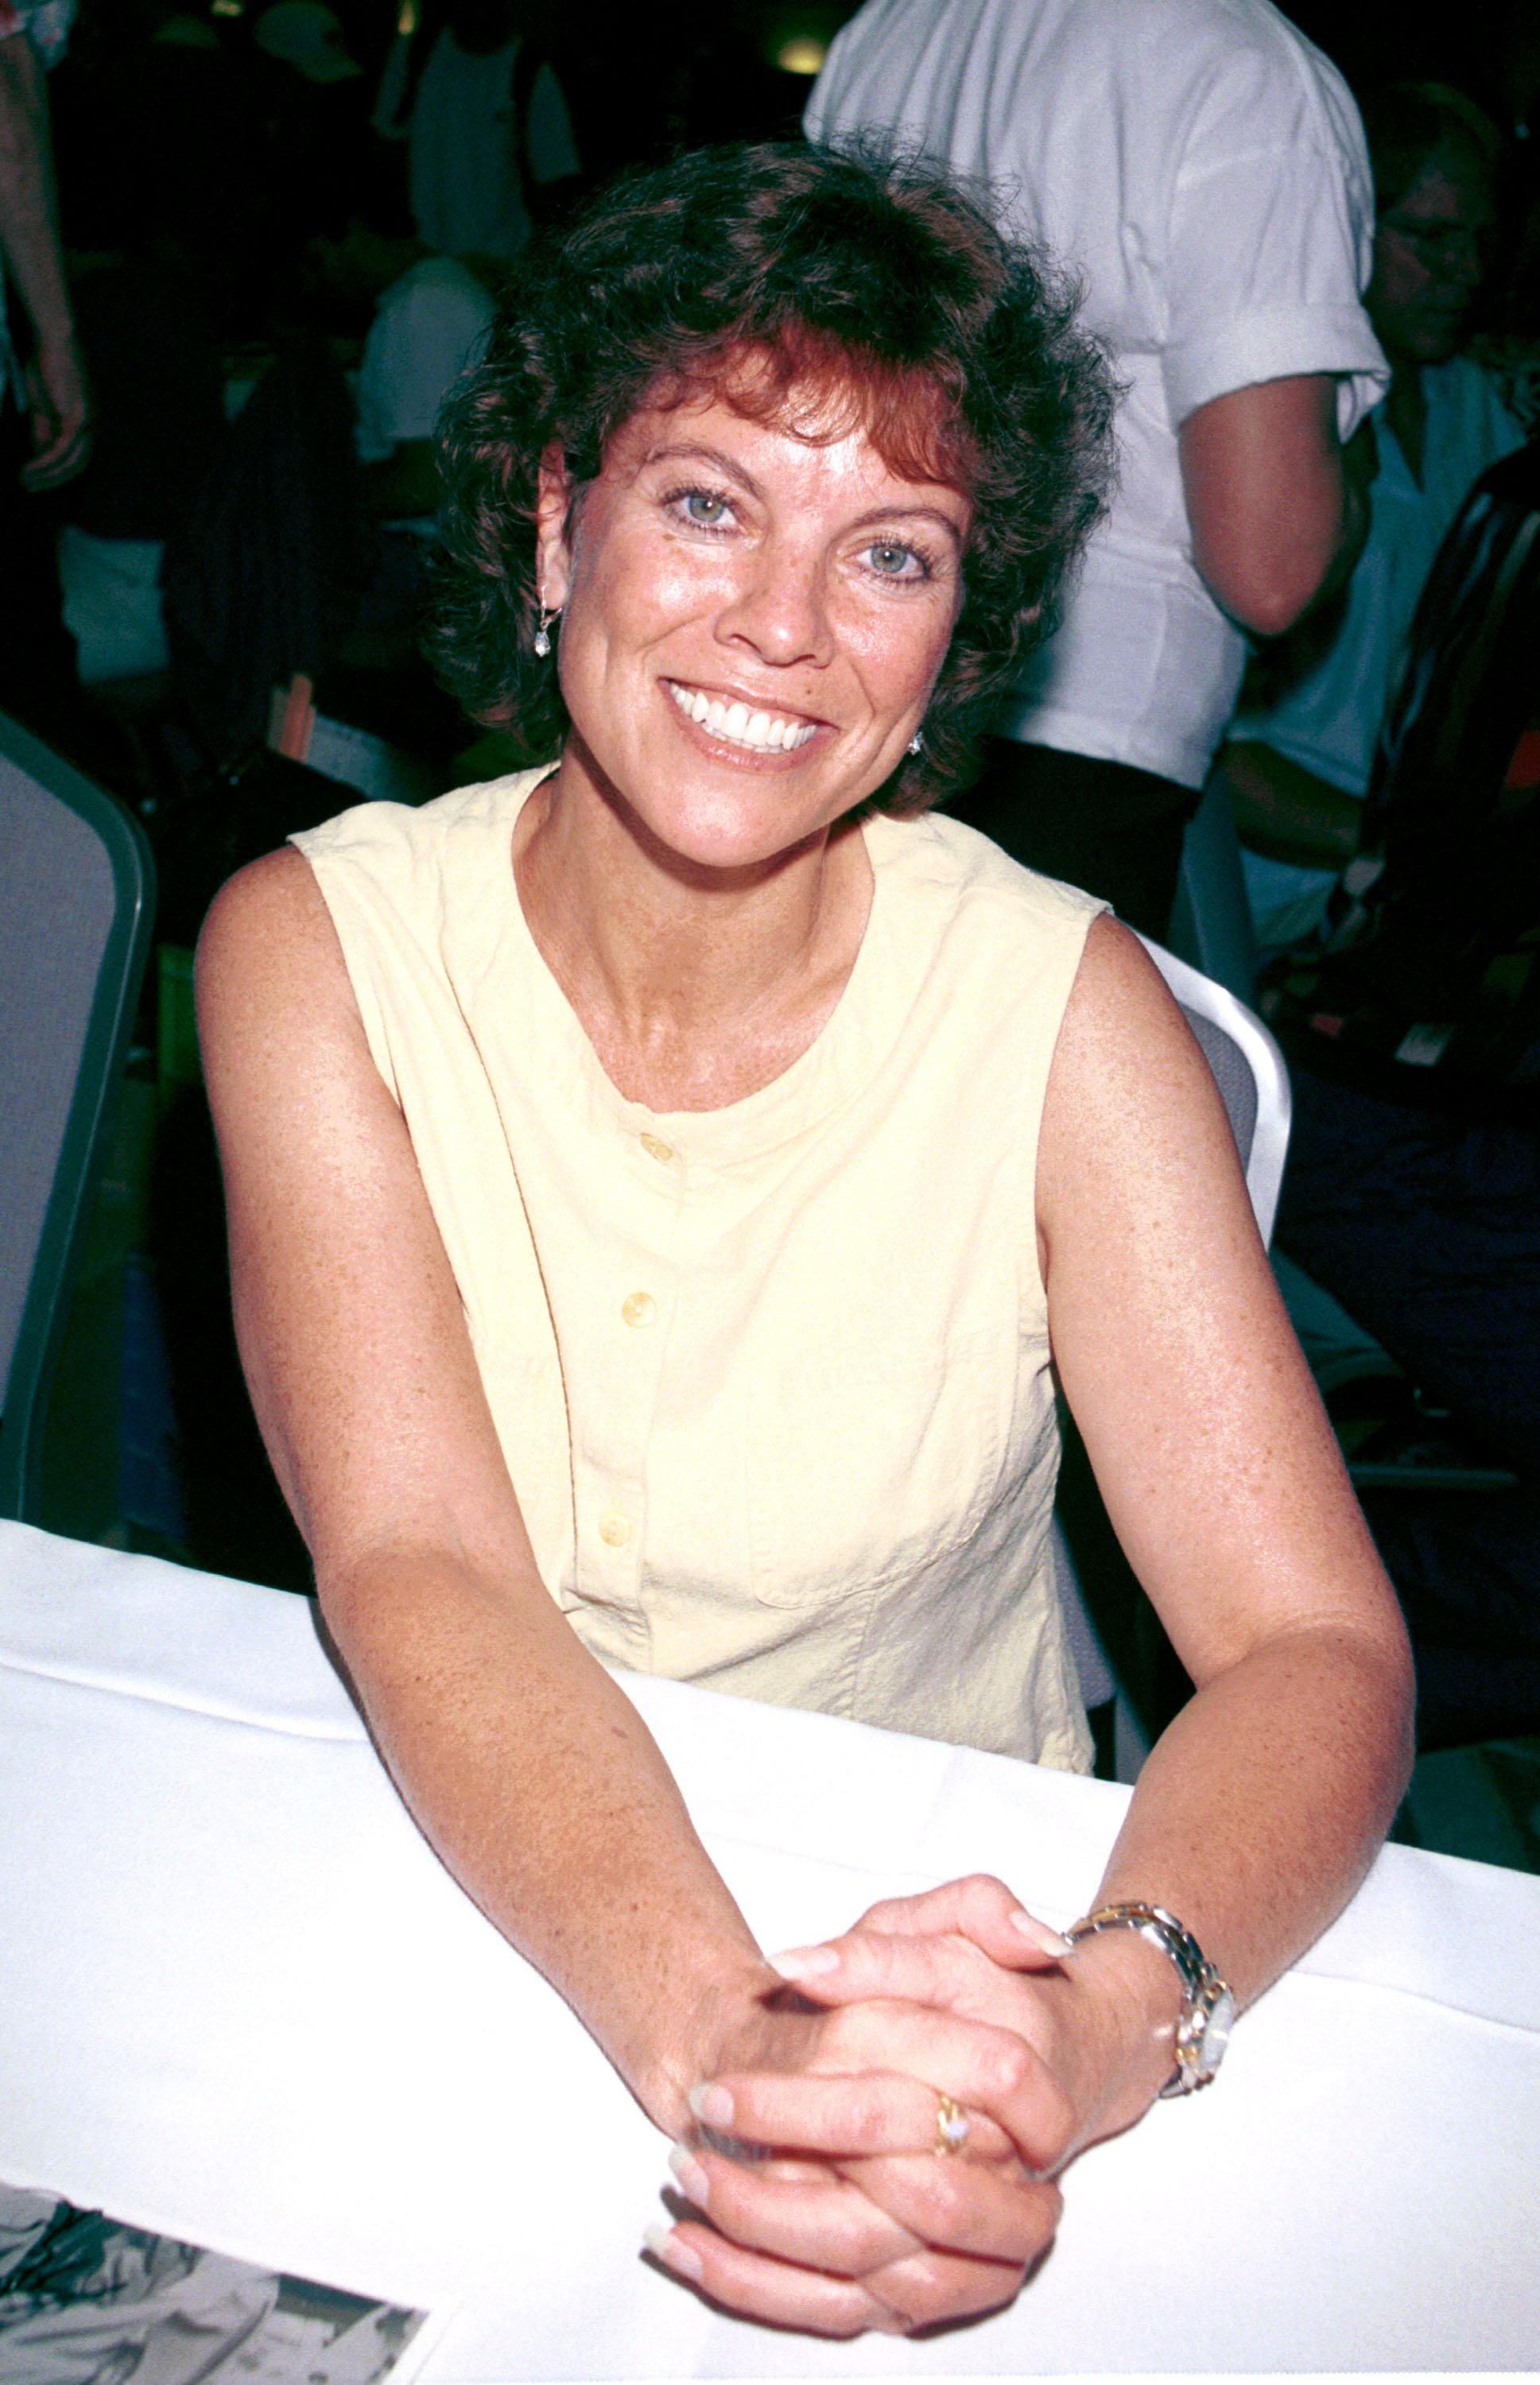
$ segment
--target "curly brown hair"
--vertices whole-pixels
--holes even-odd
[[[1028,649],[1051,629],[1066,571],[1100,511],[1108,481],[1115,388],[1099,346],[1073,321],[1079,294],[1037,256],[1008,239],[975,196],[932,163],[862,147],[837,151],[785,143],[697,151],[613,182],[564,231],[524,253],[482,363],[457,386],[439,426],[444,553],[432,647],[442,679],[477,720],[504,729],[531,763],[557,754],[570,722],[555,669],[536,659],[535,522],[540,460],[554,444],[578,493],[599,474],[610,441],[637,410],[709,394],[808,438],[840,437],[858,422],[900,477],[947,481],[971,499],[962,608],[925,718],[923,746],[876,793],[882,807],[909,815],[961,791],[973,774],[977,743]]]

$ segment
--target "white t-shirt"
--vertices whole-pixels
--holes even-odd
[[[1199,787],[1239,687],[1246,641],[1209,594],[1194,564],[1176,435],[1187,414],[1240,387],[1308,373],[1343,375],[1338,424],[1345,438],[1386,386],[1387,368],[1358,299],[1371,269],[1373,213],[1368,161],[1357,108],[1334,68],[1265,0],[871,0],[835,38],[803,120],[810,138],[827,140],[871,127],[895,128],[995,189],[1014,231],[1046,245],[1082,279],[1086,323],[1108,342],[1126,393],[1118,414],[1120,488],[1091,544],[1060,633],[1039,655],[1002,728],[1022,741],[1122,762]]]
[[[496,309],[483,284],[457,257],[436,256],[421,260],[384,291],[366,343],[357,387],[357,447],[361,462],[386,460],[400,443],[431,437],[444,396],[462,369],[477,359]]]
[[[1521,430],[1503,406],[1492,377],[1466,357],[1421,370],[1426,411],[1421,483],[1414,476],[1381,409],[1373,419],[1379,466],[1371,488],[1371,528],[1350,583],[1340,630],[1323,659],[1268,711],[1237,714],[1231,735],[1263,743],[1343,792],[1361,797],[1368,792],[1380,729],[1399,672],[1407,635],[1438,549],[1477,476],[1524,443]],[[1255,930],[1262,948],[1282,947],[1311,932],[1336,874],[1246,854],[1244,861]]]
[[[420,237],[432,247],[451,255],[475,254],[511,258],[526,243],[532,229],[520,177],[520,129],[512,120],[518,41],[487,56],[465,52],[446,29],[435,44],[421,77],[408,130],[410,200]],[[577,173],[580,168],[561,85],[548,64],[542,64],[531,86],[526,140],[529,168],[536,183],[545,184]]]

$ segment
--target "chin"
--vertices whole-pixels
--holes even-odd
[[[1416,341],[1414,349],[1415,360],[1421,365],[1440,365],[1450,360],[1459,351],[1465,336],[1466,325],[1463,317],[1453,320],[1446,319],[1423,327]]]
[[[801,816],[792,818],[768,795],[757,801],[704,796],[695,801],[636,808],[636,817],[657,841],[682,860],[697,868],[725,872],[761,868],[795,851],[827,825],[821,816],[812,821]]]

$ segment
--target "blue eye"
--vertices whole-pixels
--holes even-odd
[[[896,580],[929,579],[930,571],[924,557],[913,546],[895,541],[879,541],[866,551],[872,568],[880,576]]]
[[[702,490],[682,492],[682,500],[687,520],[703,527],[715,528],[722,526],[730,517],[731,510],[727,499],[719,493]]]

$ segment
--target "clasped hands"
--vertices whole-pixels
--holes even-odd
[[[716,2301],[745,2316],[837,2337],[872,2329],[896,2333],[975,2316],[1008,2303],[1054,2236],[1062,2204],[1052,2176],[1080,2145],[1137,2116],[1161,2079],[1160,2063],[1127,2059],[1151,2033],[1147,2021],[1083,1992],[1084,1957],[1026,1913],[1001,1881],[977,1877],[872,1907],[845,1937],[774,1960],[787,1987],[766,1991],[755,2017],[736,2027],[710,2077],[689,2096],[694,2120],[670,2159],[681,2193],[692,2210],[646,2240],[657,2257]],[[937,2152],[938,2111],[945,2095],[968,2114],[967,2136],[955,2156]]]

